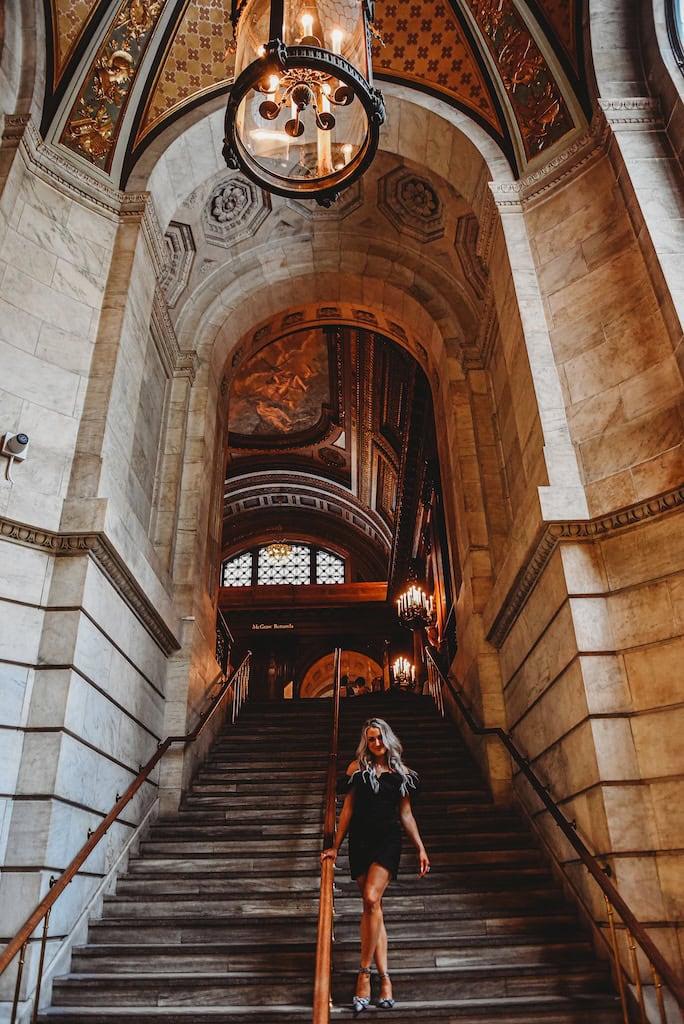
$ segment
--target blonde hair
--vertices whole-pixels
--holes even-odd
[[[368,747],[367,731],[371,728],[378,729],[387,752],[387,763],[390,770],[400,775],[402,780],[400,790],[402,795],[407,795],[408,788],[416,789],[417,773],[404,764],[402,759],[403,749],[401,742],[387,722],[379,718],[369,718],[362,726],[360,741],[356,751],[356,757],[360,771],[376,793],[379,789],[379,782],[376,767],[376,763]]]

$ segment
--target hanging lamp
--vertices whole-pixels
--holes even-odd
[[[370,31],[374,15],[374,0],[234,0],[232,16],[236,48],[235,77],[226,111],[223,155],[229,168],[238,169],[268,192],[291,198],[314,199],[322,206],[330,206],[337,196],[367,169],[378,147],[380,127],[386,118],[382,94],[373,86],[371,62]]]

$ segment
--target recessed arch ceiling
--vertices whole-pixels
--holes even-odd
[[[230,0],[118,0],[103,4],[92,0],[44,0],[50,25],[44,133],[99,169],[111,174],[121,187],[149,142],[184,112],[228,92],[232,79]],[[467,113],[492,135],[518,173],[575,129],[583,127],[588,110],[581,31],[582,0],[378,0],[375,23],[381,40],[374,45],[374,66],[377,79],[400,82],[443,99]]]

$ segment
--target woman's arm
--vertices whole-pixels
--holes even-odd
[[[419,874],[422,878],[430,869],[430,862],[424,846],[422,842],[414,816],[411,808],[410,797],[407,795],[401,798],[399,808],[401,822],[405,830],[417,849],[419,861]]]
[[[344,802],[339,818],[333,846],[324,850],[321,855],[321,862],[329,858],[335,860],[340,847],[346,835],[352,818],[355,798],[355,793],[354,789],[350,789],[346,794]],[[347,775],[349,778],[358,768],[358,763],[355,761],[348,766]]]

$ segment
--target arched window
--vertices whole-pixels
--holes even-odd
[[[272,585],[343,584],[345,580],[345,559],[336,554],[315,545],[281,543],[274,545],[264,545],[238,554],[223,562],[221,570],[221,586],[242,587],[256,585]]]
[[[667,27],[670,40],[676,59],[680,69],[684,74],[684,0],[666,0]]]

